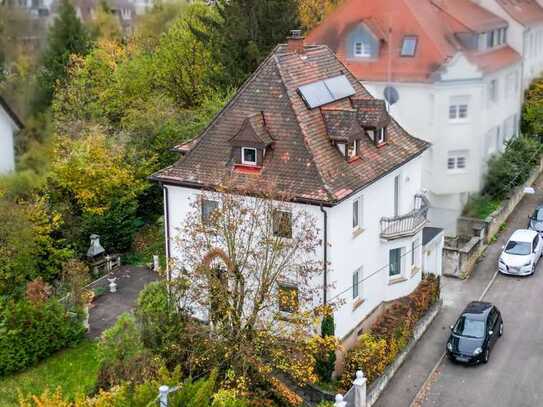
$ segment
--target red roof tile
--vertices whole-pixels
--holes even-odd
[[[163,182],[199,188],[212,188],[218,186],[226,175],[233,174],[242,182],[248,176],[253,182],[256,176],[235,171],[229,141],[240,129],[245,120],[264,110],[266,127],[274,141],[272,149],[266,154],[257,179],[264,184],[275,183],[280,190],[291,193],[300,201],[332,205],[355,191],[368,185],[422,153],[429,145],[425,142],[409,135],[393,120],[388,126],[387,145],[377,148],[368,137],[364,137],[360,147],[361,159],[349,164],[331,142],[321,108],[309,109],[296,90],[302,85],[344,74],[356,92],[353,98],[373,98],[326,46],[306,46],[303,55],[287,51],[287,47],[283,45],[276,48],[205,130],[189,153],[175,164],[155,174],[150,178]],[[347,110],[353,108],[350,97],[328,104],[322,108]]]
[[[455,34],[461,32],[482,32],[486,30],[507,26],[507,22],[469,0],[347,0],[308,35],[307,43],[327,44],[358,79],[372,81],[409,82],[431,82],[435,73],[459,52],[467,51],[457,39]],[[371,29],[368,21],[379,22],[379,30],[387,33],[385,40],[380,43],[381,47],[378,57],[373,59],[352,58],[347,55],[346,48],[347,37],[357,25],[363,23]],[[401,57],[400,52],[404,36],[417,36],[417,49],[414,57]],[[485,70],[495,70],[509,62],[511,58],[500,59],[506,53],[497,49],[484,52],[490,54],[496,52],[495,56],[484,60],[496,62],[494,67],[484,66]],[[478,64],[478,59],[474,57],[473,62]],[[515,53],[511,48],[508,54]]]
[[[533,26],[543,23],[543,8],[538,4],[536,0],[496,0],[510,16],[522,25],[527,26]]]

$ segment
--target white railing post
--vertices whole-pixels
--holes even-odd
[[[364,376],[362,371],[358,370],[356,373],[356,378],[353,382],[354,394],[354,407],[366,407],[367,403],[366,384],[367,380]]]
[[[337,394],[335,398],[335,402],[334,407],[345,407],[347,406],[347,402],[345,401],[344,400],[342,395],[341,394]]]
[[[162,407],[168,407],[168,402],[169,386],[165,385],[161,385],[159,389],[159,406]]]

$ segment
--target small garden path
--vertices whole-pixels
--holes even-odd
[[[110,293],[107,278],[100,280],[94,287],[98,286],[106,288],[106,293],[96,298],[92,305],[89,318],[90,329],[86,336],[92,338],[98,338],[104,330],[112,326],[120,315],[125,312],[131,312],[135,305],[139,292],[143,289],[145,285],[153,281],[158,280],[158,275],[145,267],[129,266],[122,266],[119,271],[112,273],[116,277],[117,289],[117,293]]]

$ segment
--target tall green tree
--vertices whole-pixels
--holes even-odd
[[[277,44],[285,40],[290,30],[298,28],[298,2],[294,0],[219,0],[216,4],[220,19],[205,19],[204,21],[211,31],[211,35],[202,35],[202,38],[208,40],[219,61],[225,66],[225,81],[231,85],[238,85],[245,79],[247,75],[255,70],[258,65]]]
[[[38,90],[36,99],[34,100],[33,107],[34,112],[42,112],[48,108],[53,97],[55,86],[66,78],[67,72],[67,67],[71,54],[86,55],[90,49],[91,45],[90,37],[88,32],[76,14],[74,7],[69,0],[61,0],[58,17],[55,20],[48,33],[48,43],[42,58],[42,67],[38,79]]]

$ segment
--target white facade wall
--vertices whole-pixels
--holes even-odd
[[[16,126],[6,112],[0,107],[0,174],[1,174],[13,171],[15,167],[14,148],[14,134],[16,130]]]
[[[421,272],[411,276],[410,263],[411,242],[417,240],[419,247],[422,241],[422,231],[409,238],[387,241],[380,238],[380,218],[393,216],[394,208],[394,177],[400,175],[400,213],[404,214],[413,209],[415,194],[421,192],[421,174],[423,157],[419,157],[366,188],[333,208],[328,208],[328,259],[330,263],[329,281],[333,286],[329,289],[328,298],[342,304],[335,315],[336,323],[336,334],[340,339],[347,335],[376,307],[384,301],[388,301],[408,294],[414,290],[420,281]],[[405,281],[390,284],[388,270],[389,250],[399,247],[406,248],[403,260]],[[363,203],[362,234],[353,234],[352,221],[352,201],[362,196]],[[361,274],[359,287],[360,297],[363,302],[357,308],[352,296],[352,275],[357,269],[361,269]],[[421,247],[416,248],[417,264],[421,264]]]
[[[521,64],[517,64],[492,74],[484,75],[460,55],[455,58],[441,75],[441,79],[433,83],[392,83],[399,91],[399,101],[390,107],[390,113],[410,134],[430,142],[432,146],[426,155],[423,170],[423,188],[428,191],[432,207],[430,217],[433,225],[443,227],[448,235],[456,234],[456,221],[469,195],[481,191],[487,159],[501,148],[506,140],[518,126],[521,106],[520,76]],[[449,120],[449,106],[464,100],[468,105],[468,118],[464,120]],[[462,170],[449,170],[447,165],[449,157],[457,154],[466,155],[466,168]],[[383,98],[383,91],[388,83],[363,81],[363,84],[374,97]],[[489,97],[489,89],[491,80],[496,80],[497,88],[497,101],[491,101]]]
[[[528,88],[533,79],[540,75],[543,70],[543,24],[532,27],[526,27],[519,23],[514,19],[498,4],[496,0],[478,0],[477,3],[507,21],[509,25],[507,32],[507,43],[519,53],[523,57],[522,72],[522,82],[524,90]]]
[[[372,310],[384,301],[388,301],[408,294],[414,290],[420,281],[422,272],[411,269],[411,243],[416,240],[415,262],[420,270],[422,263],[422,232],[418,232],[414,237],[388,241],[380,239],[380,218],[394,215],[394,177],[400,175],[400,215],[409,212],[414,207],[414,194],[421,192],[421,174],[423,157],[418,157],[405,165],[334,207],[324,208],[328,215],[328,300],[341,304],[335,315],[337,337],[343,338],[359,325]],[[182,225],[187,214],[191,212],[191,202],[199,195],[199,190],[173,186],[164,186],[168,189],[167,215],[170,227],[171,251],[171,258],[182,258],[182,254],[174,243],[176,233]],[[389,250],[398,247],[404,248],[403,266],[402,279],[390,281],[388,272]],[[362,232],[354,235],[352,224],[352,201],[362,197]],[[318,226],[322,233],[324,226],[324,216],[319,206],[296,204],[292,208],[306,211],[318,219]],[[352,297],[353,274],[357,269],[361,270],[359,277],[360,301],[355,304]],[[323,276],[320,276],[315,283],[318,288],[323,286]],[[323,259],[323,246],[317,250],[318,259]]]

